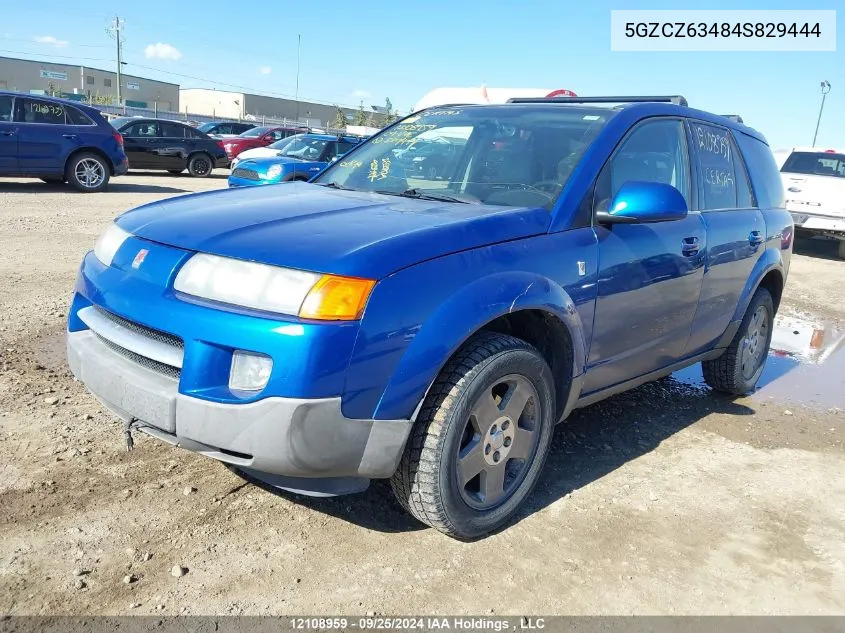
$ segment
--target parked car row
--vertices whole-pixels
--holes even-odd
[[[208,177],[215,168],[227,168],[245,152],[272,147],[268,156],[276,156],[283,146],[275,144],[295,136],[303,142],[287,157],[290,165],[274,176],[278,167],[271,167],[253,184],[275,182],[287,179],[307,179],[357,143],[360,138],[311,135],[312,130],[304,127],[260,126],[246,122],[213,122],[194,126],[186,122],[138,116],[120,117],[98,111],[95,107],[62,99],[11,92],[0,92],[0,176],[35,177],[52,184],[68,183],[81,192],[103,191],[112,176],[124,174],[130,169],[162,170],[174,174],[188,173],[195,177]]]

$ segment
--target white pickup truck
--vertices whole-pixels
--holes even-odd
[[[845,151],[841,150],[797,147],[791,151],[782,164],[781,175],[785,192],[786,206],[793,216],[796,232],[800,233],[822,235],[838,239],[838,257],[845,259]]]

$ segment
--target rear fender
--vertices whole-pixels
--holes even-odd
[[[475,333],[500,316],[523,310],[541,310],[557,316],[568,328],[573,347],[573,361],[572,376],[577,377],[584,372],[586,349],[583,327],[574,303],[564,289],[547,278],[525,272],[514,271],[496,274],[475,281],[463,287],[439,306],[421,326],[399,361],[377,406],[374,417],[378,419],[407,419],[415,413],[428,390],[450,357]]]
[[[749,305],[761,282],[767,274],[773,270],[777,270],[781,275],[782,279],[785,277],[782,256],[780,250],[773,248],[769,248],[760,256],[747,280],[740,298],[732,321],[741,321],[745,314]]]

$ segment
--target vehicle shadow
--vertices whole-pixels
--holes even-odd
[[[800,255],[835,261],[843,261],[837,254],[838,244],[836,240],[830,239],[822,239],[804,236],[800,237],[796,236],[793,246],[794,253]]]
[[[754,410],[699,385],[668,377],[627,392],[573,413],[566,421],[557,427],[541,480],[519,513],[503,530],[553,503],[570,493],[595,481],[656,448],[661,442],[712,413],[736,415],[754,415]],[[383,532],[404,532],[427,528],[412,518],[395,501],[387,481],[374,481],[368,490],[360,494],[333,498],[313,498],[285,492],[265,485],[261,487],[315,510],[372,530]]]
[[[122,177],[152,177],[175,178],[194,180],[200,181],[205,180],[228,179],[230,170],[222,168],[216,168],[214,172],[204,178],[194,178],[186,170],[178,174],[172,174],[166,171],[148,170],[131,170]]]
[[[31,193],[35,194],[44,193],[54,193],[88,195],[77,191],[67,184],[50,184],[39,182],[0,182],[0,193]],[[112,180],[104,191],[92,195],[107,195],[111,193],[186,193],[191,190],[173,187],[148,184],[133,183]]]

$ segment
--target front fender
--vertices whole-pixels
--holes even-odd
[[[534,273],[515,271],[494,274],[474,281],[462,287],[444,302],[424,321],[401,357],[377,406],[374,418],[380,419],[407,419],[415,409],[447,361],[469,337],[488,323],[505,314],[528,309],[542,310],[557,316],[568,327],[573,343],[573,377],[583,373],[586,355],[584,328],[574,302],[564,289],[549,279]]]

